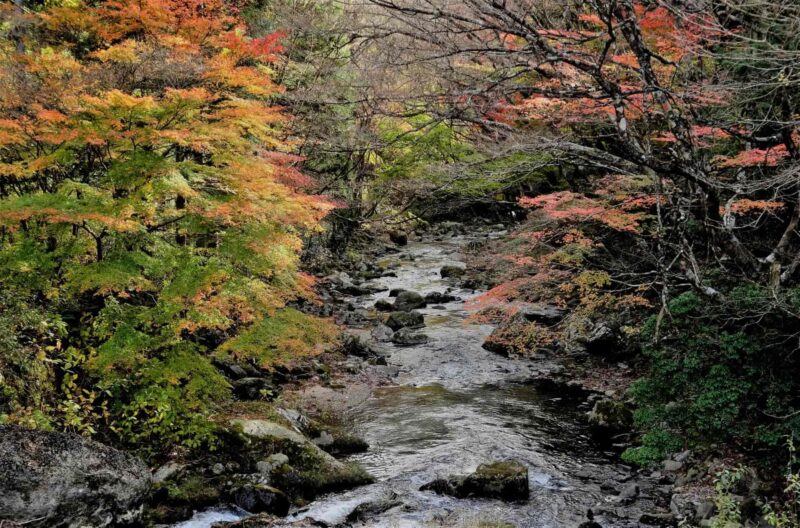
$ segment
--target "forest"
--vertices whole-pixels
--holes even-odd
[[[800,527],[800,83],[800,3],[785,0],[8,0],[0,3],[0,528],[171,527],[181,528],[358,527]]]

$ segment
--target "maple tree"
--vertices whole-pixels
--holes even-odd
[[[640,407],[636,414],[645,445],[628,455],[644,464],[690,444],[723,439],[755,449],[779,445],[778,437],[799,431],[797,385],[787,372],[796,372],[797,297],[800,267],[800,183],[798,179],[798,129],[796,7],[787,3],[728,1],[695,3],[629,0],[466,2],[399,0],[371,0],[380,31],[364,32],[399,50],[388,60],[415,90],[408,98],[434,116],[463,127],[482,156],[518,167],[522,177],[504,191],[531,214],[527,223],[509,239],[492,246],[492,264],[484,263],[493,287],[479,302],[489,316],[506,320],[490,345],[523,354],[553,350],[581,333],[584,322],[599,321],[623,334],[613,347],[633,349],[643,377],[630,392]],[[530,303],[550,303],[568,309],[565,321],[549,327],[522,319],[515,312]],[[413,85],[416,63],[436,72],[423,84]],[[546,183],[532,189],[528,183],[537,177]],[[453,172],[464,171],[464,164],[454,163]]]
[[[429,109],[436,116],[444,113],[518,151],[550,153],[553,165],[579,164],[602,177],[608,174],[637,172],[665,182],[675,182],[694,197],[681,214],[696,217],[717,249],[728,254],[737,270],[750,277],[771,274],[774,288],[795,281],[797,253],[787,245],[797,222],[789,222],[766,256],[741,241],[748,227],[739,226],[724,208],[729,199],[772,200],[774,190],[790,216],[797,203],[797,188],[786,170],[797,156],[796,135],[790,117],[779,118],[772,109],[792,107],[791,96],[780,87],[776,100],[767,100],[766,89],[752,86],[747,73],[731,67],[730,62],[748,52],[747,64],[764,63],[773,78],[766,84],[777,88],[792,81],[779,71],[783,53],[791,53],[790,22],[766,29],[757,22],[741,22],[758,7],[730,1],[724,8],[688,10],[668,2],[649,3],[617,0],[571,3],[564,17],[562,6],[547,2],[478,2],[421,4],[413,1],[376,0],[371,3],[393,14],[402,50],[410,50],[409,39],[417,44],[415,59],[436,65],[439,77],[417,96],[436,101]],[[746,119],[730,106],[750,97],[753,115]],[[773,38],[772,49],[747,46],[754,38]],[[435,43],[425,37],[435,30],[444,36]],[[757,169],[736,181],[736,171]],[[406,55],[398,65],[412,62]]]
[[[312,280],[297,271],[303,235],[318,228],[318,222],[334,206],[325,199],[308,193],[314,183],[300,173],[286,113],[272,101],[281,90],[272,80],[272,66],[282,51],[281,32],[251,37],[236,5],[222,0],[111,0],[97,3],[53,2],[35,11],[9,2],[0,6],[0,248],[0,280],[12,297],[41,312],[40,339],[18,342],[30,357],[3,356],[3,371],[16,372],[1,400],[3,419],[20,422],[44,420],[90,434],[102,427],[126,441],[144,444],[168,440],[196,447],[214,436],[209,416],[230,388],[211,362],[212,357],[232,357],[264,367],[314,353],[333,331],[286,305],[288,301],[311,294]],[[26,364],[34,357],[55,367],[51,380],[60,396],[33,400],[25,396]]]

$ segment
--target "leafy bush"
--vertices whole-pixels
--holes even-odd
[[[60,340],[65,334],[64,325],[58,317],[32,305],[14,289],[2,289],[0,293],[0,423],[10,421],[33,427],[48,428],[52,426],[50,417],[52,396],[55,391],[54,365],[53,360],[60,347]]]
[[[772,307],[770,291],[749,287],[733,289],[726,301],[704,298],[693,292],[684,293],[669,304],[669,313],[658,326],[656,315],[646,323],[642,333],[644,353],[649,362],[649,372],[630,389],[638,408],[635,413],[636,425],[643,430],[642,447],[629,451],[625,457],[633,461],[650,462],[662,459],[666,454],[684,447],[731,442],[745,449],[775,449],[786,435],[800,430],[800,422],[791,410],[796,408],[798,362],[789,343],[776,332],[776,328],[790,328],[795,322]]]
[[[791,437],[788,442],[789,455],[783,482],[784,487],[782,495],[776,499],[760,501],[760,510],[766,525],[775,528],[800,528],[800,473],[794,441]],[[714,482],[716,494],[715,501],[718,513],[711,521],[712,528],[732,528],[750,524],[750,519],[743,519],[742,497],[741,493],[744,486],[747,474],[753,471],[741,465],[734,468],[721,471],[717,476]]]

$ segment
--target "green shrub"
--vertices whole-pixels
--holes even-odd
[[[763,289],[749,287],[733,289],[726,302],[702,298],[691,291],[670,301],[668,315],[663,318],[658,329],[655,316],[645,324],[642,332],[643,352],[649,363],[649,372],[633,385],[630,392],[636,403],[635,423],[643,432],[642,447],[629,451],[625,459],[639,463],[653,462],[678,449],[720,443],[734,443],[746,449],[776,449],[788,433],[800,431],[800,421],[791,417],[800,383],[796,375],[798,362],[788,337],[797,323],[774,308],[771,293]],[[786,420],[773,417],[790,416]]]

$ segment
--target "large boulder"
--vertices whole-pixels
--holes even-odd
[[[151,486],[151,474],[146,465],[136,457],[74,434],[29,430],[13,426],[0,426],[0,524],[5,520],[31,527],[63,528],[102,527],[136,522],[141,514],[141,505]]]
[[[394,305],[395,311],[409,311],[425,307],[427,304],[424,297],[415,292],[409,291],[402,291],[397,296]]]
[[[346,428],[336,423],[327,423],[321,420],[309,417],[293,409],[279,409],[279,413],[290,422],[295,429],[302,432],[313,443],[325,451],[335,456],[347,455],[366,451],[369,446],[365,441]],[[279,456],[285,458],[284,453]]]
[[[529,489],[528,468],[516,461],[505,461],[484,464],[480,465],[475,472],[467,476],[451,476],[445,479],[437,479],[421,487],[422,491],[432,491],[436,493],[449,495],[459,498],[473,497],[494,498],[506,501],[523,501],[528,499]]]
[[[406,327],[415,328],[424,325],[424,316],[420,312],[414,311],[408,312],[394,312],[387,318],[386,325],[394,331],[396,331]]]
[[[358,465],[337,460],[302,434],[280,424],[266,420],[241,418],[236,418],[230,422],[251,443],[251,450],[256,451],[259,444],[267,451],[279,452],[287,456],[289,462],[275,467],[269,476],[270,484],[293,497],[300,497],[310,500],[322,493],[343,490],[374,482],[373,478]]]

